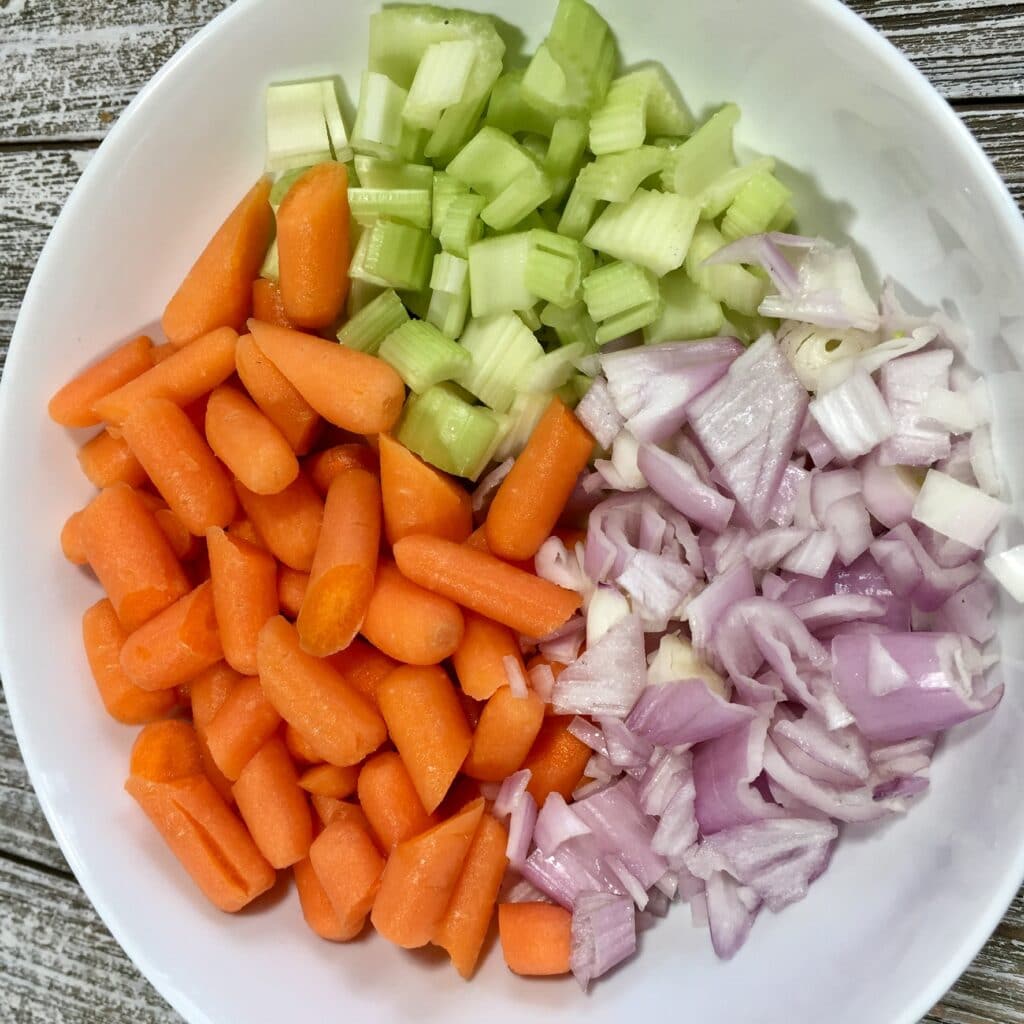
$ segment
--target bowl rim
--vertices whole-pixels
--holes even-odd
[[[11,437],[14,424],[11,394],[22,363],[35,355],[23,333],[24,312],[40,301],[35,295],[46,275],[69,215],[90,183],[103,172],[99,156],[110,152],[131,135],[149,102],[209,38],[229,29],[266,0],[235,0],[184,43],[137,93],[99,144],[65,202],[42,249],[21,302],[0,384],[0,439]],[[166,1002],[191,1024],[213,1024],[207,1013],[150,960],[144,949],[125,939],[117,906],[95,898],[98,882],[61,824],[42,767],[42,758],[33,741],[23,710],[31,688],[12,672],[3,596],[0,590],[0,672],[13,729],[30,780],[42,811],[64,857],[91,905],[124,952]],[[936,87],[889,39],[841,0],[806,0],[826,12],[846,32],[877,54],[906,90],[911,92],[971,156],[984,188],[984,198],[1010,227],[1013,246],[1024,263],[1024,221],[1018,206],[985,150]],[[1012,866],[962,938],[955,954],[936,971],[931,982],[892,1024],[916,1024],[958,980],[994,931],[1024,881],[1024,847],[1021,843]],[[474,0],[450,0],[471,7]]]

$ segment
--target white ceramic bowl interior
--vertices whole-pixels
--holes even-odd
[[[192,1023],[254,1024],[292,1019],[473,1022],[568,1021],[585,1012],[590,1023],[681,1018],[732,1024],[915,1022],[955,979],[998,921],[1024,873],[1024,689],[1019,678],[1024,637],[1019,609],[1004,610],[1001,633],[1007,696],[995,716],[956,731],[937,755],[931,792],[907,818],[869,829],[847,829],[830,870],[806,900],[777,917],[763,913],[746,948],[728,965],[715,961],[705,930],[692,928],[685,908],[642,937],[640,958],[583,996],[573,982],[524,982],[510,976],[495,953],[470,986],[432,955],[411,956],[372,938],[338,948],[306,931],[293,893],[231,919],[206,904],[122,789],[133,732],[106,719],[94,691],[79,640],[80,614],[98,596],[96,583],[63,562],[57,540],[61,523],[91,494],[73,459],[80,438],[55,427],[45,417],[46,399],[69,375],[155,319],[207,236],[263,167],[262,90],[271,80],[340,71],[353,92],[365,60],[370,0],[239,0],[180,53],[136,100],[88,167],[52,234],[25,300],[4,375],[0,419],[0,665],[22,749],[44,809],[73,869],[115,936],[168,1000]],[[958,313],[977,335],[975,363],[998,374],[996,389],[1003,436],[1020,437],[1021,414],[1010,402],[1020,392],[1024,264],[1024,228],[1014,205],[977,145],[929,85],[881,38],[834,0],[636,0],[628,5],[598,0],[617,31],[626,58],[663,60],[698,115],[729,99],[744,110],[739,137],[745,149],[775,154],[799,197],[802,229],[853,240],[874,275],[893,274],[918,301]],[[519,45],[535,46],[552,16],[552,0],[472,0],[525,30]],[[1005,445],[1003,466],[1015,495],[1020,495],[1022,461]]]

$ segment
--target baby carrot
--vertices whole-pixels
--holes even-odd
[[[564,624],[580,606],[579,595],[507,564],[495,557],[440,538],[418,535],[404,538],[394,545],[394,556],[401,572],[411,580],[470,609],[507,625],[516,631],[531,637],[545,636]]]
[[[509,686],[500,688],[487,702],[473,736],[472,746],[463,768],[469,776],[484,781],[499,782],[519,769],[530,752],[545,719],[545,703],[535,692],[529,690],[525,697],[515,697]]]
[[[229,475],[182,409],[167,399],[155,398],[141,403],[123,423],[125,439],[168,505],[190,532],[199,537],[211,527],[228,525],[235,515],[237,503]]]
[[[289,328],[295,326],[288,320],[279,288],[276,282],[263,278],[256,278],[252,284],[252,294],[251,298],[252,314],[255,319],[260,320],[280,326]]]
[[[266,696],[285,720],[305,735],[322,759],[339,766],[356,764],[383,743],[387,735],[384,721],[370,701],[352,687],[328,663],[302,651],[295,627],[279,616],[268,621],[259,635],[258,658],[260,678]]]
[[[217,766],[209,747],[207,732],[209,725],[228,698],[236,685],[244,678],[224,662],[219,662],[196,677],[189,685],[190,701],[193,724],[200,743],[204,772],[222,797],[230,804],[234,799],[231,789],[232,783]]]
[[[115,438],[105,429],[80,447],[77,457],[82,471],[92,484],[100,489],[119,483],[125,483],[132,487],[141,487],[147,479],[145,471],[125,440],[119,437]]]
[[[279,565],[277,575],[277,587],[278,601],[281,612],[293,620],[297,617],[308,586],[309,574],[292,569],[285,565]]]
[[[317,753],[308,739],[292,725],[286,724],[284,734],[285,743],[292,758],[299,764],[316,765],[323,763],[322,759]]]
[[[303,572],[310,571],[320,536],[324,513],[324,504],[306,476],[301,471],[295,481],[276,495],[257,495],[239,482],[235,481],[235,490],[244,511],[263,542],[273,555],[290,568]]]
[[[255,675],[257,670],[257,643],[259,632],[266,621],[278,613],[277,584],[277,564],[269,553],[213,527],[207,533],[207,545],[210,562],[213,601],[225,659],[232,668],[245,675]]]
[[[176,514],[167,507],[160,507],[153,510],[153,515],[155,520],[170,544],[176,556],[182,561],[190,561],[198,556],[200,548],[197,539],[184,525]]]
[[[594,439],[565,405],[555,396],[493,498],[486,522],[487,541],[492,553],[500,558],[520,560],[532,558],[555,527],[582,471],[586,467],[594,448]]]
[[[505,961],[511,972],[525,976],[549,976],[569,973],[570,967],[571,930],[572,915],[568,910],[552,904],[537,902],[525,902],[498,905],[499,934]]]
[[[468,696],[477,700],[486,700],[509,681],[504,658],[513,657],[526,674],[519,643],[513,631],[506,626],[468,610],[465,614],[465,628],[462,640],[453,657],[453,665],[462,691]]]
[[[257,347],[251,335],[246,334],[238,339],[235,355],[237,373],[252,399],[283,435],[297,454],[302,455],[312,448],[322,422],[319,415],[269,359]]]
[[[233,387],[222,385],[211,393],[206,407],[205,432],[208,443],[215,453],[246,487],[257,494],[277,494],[295,480],[299,470],[298,461],[286,438],[249,398]]]
[[[375,434],[390,430],[398,419],[405,397],[404,385],[396,371],[379,359],[312,335],[251,320],[248,325],[256,344],[314,409],[329,422],[357,434]]]
[[[332,481],[325,504],[323,523],[310,573],[309,584],[296,623],[303,650],[321,657],[337,652],[349,644],[362,625],[372,595],[380,541],[381,517],[379,484],[375,476],[361,469],[350,469]]]
[[[462,639],[464,626],[462,612],[456,604],[407,580],[391,561],[382,561],[378,567],[376,578],[361,630],[362,634],[377,648],[398,661],[413,665],[436,665],[453,654]]]
[[[470,494],[455,480],[431,466],[386,434],[379,437],[380,470],[386,535],[392,545],[405,536],[423,533],[461,543],[472,533],[472,506]]]
[[[421,947],[430,942],[443,919],[483,812],[484,803],[481,798],[456,815],[422,834],[399,844],[388,859],[373,908],[371,918],[374,927],[384,937],[404,948]]]
[[[122,345],[109,355],[86,369],[65,385],[51,398],[48,407],[49,416],[56,422],[64,426],[78,428],[93,426],[101,421],[93,411],[94,403],[119,387],[153,367],[152,340],[144,335]]]
[[[305,460],[304,467],[317,490],[325,497],[333,479],[347,469],[360,468],[375,474],[379,472],[379,460],[376,452],[365,443],[344,443],[329,448],[310,456]]]
[[[71,514],[62,528],[60,536],[60,545],[65,558],[73,564],[80,565],[86,565],[88,561],[85,551],[83,511],[79,510]]]
[[[396,661],[361,639],[357,637],[344,649],[329,657],[328,661],[344,678],[351,685],[377,706],[377,692],[382,682],[399,665]]]
[[[334,798],[312,793],[311,801],[321,822],[325,827],[341,817],[347,820],[353,820],[373,836],[369,823],[361,808],[357,804]]]
[[[356,790],[359,771],[357,766],[340,767],[327,764],[320,764],[306,769],[299,778],[299,784],[307,793],[341,799],[351,796]]]
[[[179,350],[169,343],[164,343],[154,345],[151,351],[151,356],[153,365],[161,363]]]
[[[425,810],[412,780],[399,754],[391,750],[371,756],[359,771],[357,790],[359,802],[382,848],[386,851],[436,825],[440,819]]]
[[[203,774],[200,747],[194,727],[190,723],[177,719],[169,719],[148,724],[141,729],[134,742],[130,756],[130,774],[154,782],[168,782]]]
[[[131,680],[145,690],[163,690],[186,683],[221,659],[223,653],[215,617],[210,583],[204,583],[138,628],[125,641],[121,654],[121,664]]]
[[[547,716],[522,767],[531,771],[531,777],[527,789],[539,807],[543,805],[550,793],[557,791],[567,802],[582,779],[584,770],[592,752],[589,747],[569,732],[572,716]]]
[[[482,524],[472,532],[465,542],[465,546],[487,554],[493,554],[487,542],[486,531],[486,524]],[[521,560],[502,560],[529,574],[536,575],[533,559]]]
[[[259,679],[254,677],[244,677],[237,680],[221,706],[205,726],[205,736],[215,763],[228,779],[237,780],[247,763],[277,731],[282,719],[265,695]]]
[[[107,594],[121,623],[130,633],[188,593],[189,581],[163,533],[137,493],[125,484],[117,484],[102,491],[83,511],[82,528],[85,556]]]
[[[226,326],[239,328],[248,315],[251,302],[251,282],[258,273],[273,235],[274,215],[269,202],[270,178],[262,177],[247,193],[216,232],[190,270],[165,310],[162,319],[163,330],[172,344],[183,345],[216,328]]]
[[[188,405],[225,381],[235,370],[235,351],[238,335],[231,327],[222,327],[205,335],[183,349],[157,363],[150,369],[94,403],[94,412],[105,422],[119,426],[135,407],[147,399],[156,397],[165,398],[183,407]]]
[[[228,531],[233,538],[246,542],[267,551],[266,545],[263,542],[251,521],[245,517],[234,520],[229,526]]]
[[[506,828],[486,812],[481,818],[445,912],[432,939],[433,943],[445,949],[460,975],[468,980],[473,974],[488,931],[507,864],[506,850],[508,838]]]
[[[411,777],[425,809],[431,811],[438,807],[455,778],[470,748],[471,735],[455,689],[444,670],[436,666],[422,667],[403,666],[395,670],[381,685],[378,691],[378,700],[391,737]]]
[[[338,942],[353,938],[343,926],[328,898],[325,890],[318,878],[308,857],[293,865],[295,882],[304,919],[313,932],[323,939]]]
[[[289,189],[277,212],[277,234],[280,275],[280,290],[286,316],[295,326],[316,329],[328,327],[338,319],[348,291],[349,235],[348,175],[344,164],[324,161],[305,172]]]
[[[170,712],[176,704],[176,694],[172,691],[149,692],[138,687],[126,676],[120,664],[120,652],[128,635],[118,619],[113,607],[108,599],[102,599],[85,612],[82,622],[83,641],[89,665],[101,699],[108,713],[118,721],[127,724],[141,724],[161,718]]]

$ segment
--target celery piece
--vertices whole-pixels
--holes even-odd
[[[747,316],[731,309],[724,309],[725,320],[723,325],[720,329],[723,333],[733,335],[745,344],[751,344],[766,333],[777,333],[780,321],[773,318],[767,318],[759,315]]]
[[[526,69],[522,81],[522,92],[527,103],[550,118],[582,115],[590,103],[590,93],[585,75],[569,75],[545,42],[539,46]]]
[[[288,191],[305,172],[311,168],[307,166],[293,168],[284,172],[276,179],[270,191],[269,200],[271,206],[276,212]]]
[[[660,172],[667,164],[670,156],[666,150],[653,146],[642,146],[632,151],[604,155],[582,168],[577,179],[577,187],[585,194],[595,199],[619,203],[627,201],[646,179]]]
[[[492,237],[476,242],[468,248],[468,259],[471,305],[473,317],[483,317],[495,313],[504,313],[531,308],[538,298],[527,286],[527,268],[531,245],[531,233],[524,232],[515,234]]]
[[[410,313],[415,319],[426,320],[432,293],[428,286],[420,289],[404,289],[399,292],[399,296]]]
[[[457,294],[467,287],[469,282],[469,265],[468,260],[443,252],[435,256],[431,273],[430,286],[432,290]]]
[[[435,237],[439,236],[452,202],[459,196],[467,196],[471,194],[469,187],[443,171],[434,171],[433,176],[432,226],[432,232]]]
[[[552,185],[552,202],[556,204],[562,201],[579,173],[586,149],[588,134],[588,124],[584,119],[564,117],[555,122],[550,133],[550,142],[542,162],[544,171]]]
[[[410,389],[417,394],[421,394],[431,387],[455,376],[466,368],[470,361],[469,355],[458,343],[447,337],[433,325],[423,320],[410,320],[386,336],[380,345],[377,355],[382,360],[392,366]]]
[[[690,280],[684,268],[669,274],[662,278],[659,285],[663,308],[658,318],[643,329],[644,341],[649,344],[667,341],[692,340],[715,336],[722,326],[724,319],[721,305]]]
[[[525,281],[527,288],[536,296],[558,306],[568,308],[580,299],[582,278],[593,269],[593,255],[574,239],[545,230],[533,230],[529,236],[529,249],[526,262]]]
[[[556,394],[567,407],[574,409],[587,393],[593,383],[593,379],[582,373],[574,373],[564,384],[557,389]]]
[[[425,229],[430,229],[431,207],[431,196],[425,189],[387,189],[351,188],[348,194],[352,217],[359,223],[366,226],[381,218],[387,218]]]
[[[728,241],[767,231],[774,219],[792,199],[792,193],[769,172],[761,172],[749,180],[742,188],[725,213],[721,227],[722,236]]]
[[[402,112],[407,96],[406,91],[382,74],[365,70],[362,79],[360,97],[352,139],[352,147],[357,153],[371,155],[387,160],[397,160],[402,140],[404,123],[402,119]]]
[[[565,384],[575,373],[577,362],[588,353],[585,344],[580,341],[567,346],[553,350],[529,365],[524,373],[519,385],[521,391],[550,393]]]
[[[448,164],[447,173],[467,185],[491,202],[522,176],[539,170],[538,161],[510,135],[494,127],[484,126]]]
[[[586,107],[592,108],[603,102],[618,62],[618,56],[614,38],[608,24],[594,8],[583,0],[560,0],[544,45],[565,73],[569,93],[581,96]]]
[[[293,83],[275,84],[268,87],[265,99],[267,168],[274,173],[334,159],[324,106],[324,92],[320,79]]]
[[[603,105],[593,112],[591,119],[589,147],[596,155],[600,155],[636,149],[645,142],[646,134],[648,91],[643,81],[626,76],[612,82]]]
[[[441,118],[437,128],[431,135],[424,154],[438,167],[445,167],[471,138],[478,125],[486,106],[489,91],[489,87],[479,93],[475,93],[445,111]],[[500,64],[495,71],[495,79],[500,71]]]
[[[418,291],[427,285],[434,253],[434,240],[427,231],[394,221],[377,220],[365,230],[356,248],[349,271],[351,277],[383,286]]]
[[[359,309],[337,333],[337,340],[347,347],[371,354],[375,354],[384,338],[410,320],[404,304],[393,289],[388,289]]]
[[[397,151],[397,158],[404,163],[417,164],[424,162],[426,146],[431,136],[428,130],[417,128],[403,121],[403,127]]]
[[[750,271],[738,264],[727,264],[704,266],[703,261],[724,246],[726,240],[711,223],[701,222],[694,232],[689,251],[686,257],[686,270],[691,280],[715,300],[747,316],[754,316],[768,289],[767,283]]]
[[[697,198],[701,205],[701,218],[707,220],[714,220],[724,212],[747,183],[758,174],[774,172],[775,162],[770,156],[753,161],[749,164],[731,169],[704,188]]]
[[[399,442],[442,471],[475,480],[486,467],[492,455],[500,426],[499,418],[489,409],[469,404],[447,385],[437,385],[418,395],[411,396],[406,404],[395,436]]]
[[[543,350],[533,333],[514,312],[470,319],[461,337],[461,344],[471,356],[471,365],[456,378],[457,382],[495,411],[502,413],[509,409],[517,392],[517,383],[527,366],[543,355]]]
[[[610,205],[598,218],[583,239],[584,244],[616,258],[632,262],[652,270],[659,278],[682,265],[687,253],[699,215],[697,202],[674,194],[638,189],[627,202]]]
[[[693,198],[700,196],[704,189],[735,166],[735,159],[733,147],[733,134],[740,117],[740,109],[734,104],[728,104],[719,110],[694,132],[692,136],[674,151],[672,162],[663,175],[663,187],[681,195]]]
[[[624,79],[639,82],[646,93],[646,129],[648,134],[662,136],[666,135],[687,136],[692,132],[694,125],[693,119],[677,90],[675,83],[660,63],[651,63],[626,75]]]
[[[518,310],[517,314],[526,326],[535,334],[542,330],[543,326],[540,321],[537,305],[522,310]]]
[[[790,228],[796,215],[795,209],[792,203],[786,202],[779,210],[768,225],[767,230],[770,232],[776,232],[785,231]]]
[[[346,304],[346,314],[349,319],[353,318],[386,290],[375,284],[356,279],[351,279]]]
[[[467,257],[470,246],[483,236],[483,226],[480,216],[486,202],[483,197],[470,193],[456,197],[450,204],[439,232],[439,240],[444,250],[463,258]]]
[[[562,308],[549,303],[540,310],[540,322],[553,330],[562,346],[582,344],[586,353],[596,351],[596,326],[587,309],[585,304],[582,300],[571,307]]]
[[[551,394],[533,393],[524,391],[516,395],[503,428],[500,442],[494,454],[494,458],[501,461],[518,456],[525,446],[551,401]]]
[[[435,256],[430,284],[432,291],[425,319],[449,338],[457,339],[462,333],[468,311],[470,298],[468,261],[444,252]]]
[[[436,128],[444,110],[458,103],[464,98],[477,51],[477,45],[467,38],[432,43],[425,51],[418,65],[403,112],[404,120],[415,127],[432,131]]]
[[[334,77],[320,79],[324,115],[334,157],[337,162],[348,163],[353,159],[353,153],[341,111],[338,91],[340,82]]]
[[[510,229],[508,233],[518,233],[535,230],[548,230],[548,225],[543,216],[540,210],[532,210],[523,220]]]
[[[279,268],[278,245],[277,239],[275,237],[269,246],[259,273],[260,277],[276,282],[279,280]]]
[[[483,209],[480,216],[484,223],[496,231],[505,231],[512,228],[551,197],[553,191],[550,181],[539,167],[534,167],[517,178]]]
[[[655,299],[634,307],[604,321],[598,326],[596,334],[596,343],[601,346],[621,338],[645,327],[657,319],[661,312],[662,304],[660,299]]]
[[[367,189],[422,189],[432,194],[435,174],[433,168],[428,165],[401,163],[382,160],[373,156],[359,155],[353,159],[360,186]]]
[[[521,133],[518,140],[523,147],[534,156],[539,165],[543,165],[548,149],[548,139],[543,136],[532,133]]]
[[[577,185],[574,185],[565,206],[557,228],[557,233],[582,241],[592,226],[600,211],[606,205],[597,200],[584,194]]]
[[[658,282],[649,270],[628,262],[614,262],[591,272],[582,282],[583,298],[592,319],[599,323],[659,298]]]
[[[524,96],[522,85],[524,73],[520,70],[507,72],[499,77],[490,94],[484,123],[512,135],[524,132],[551,137],[555,126],[555,118],[529,104]]]

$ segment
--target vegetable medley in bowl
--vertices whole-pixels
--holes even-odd
[[[962,330],[945,316],[908,313],[890,281],[872,297],[851,250],[797,232],[799,212],[770,155],[740,164],[732,146],[739,110],[727,104],[699,125],[660,65],[622,70],[611,28],[585,0],[559,0],[547,39],[521,68],[505,62],[505,44],[489,16],[424,6],[390,6],[373,15],[356,119],[347,126],[333,78],[271,84],[266,93],[267,169],[206,246],[162,314],[163,342],[137,337],[82,373],[51,399],[50,416],[65,427],[101,427],[78,456],[98,495],[68,518],[60,540],[67,559],[92,571],[108,595],[83,613],[83,641],[102,702],[116,720],[139,727],[125,786],[205,896],[228,913],[252,904],[292,868],[303,917],[320,938],[344,943],[372,929],[401,947],[441,946],[463,978],[473,975],[495,916],[505,963],[520,976],[573,974],[584,987],[636,953],[638,930],[684,902],[722,959],[738,953],[760,911],[782,912],[825,871],[844,825],[909,811],[925,792],[942,732],[998,705],[991,576],[1024,600],[1023,549],[984,554],[1004,515],[985,383],[970,370]]]

